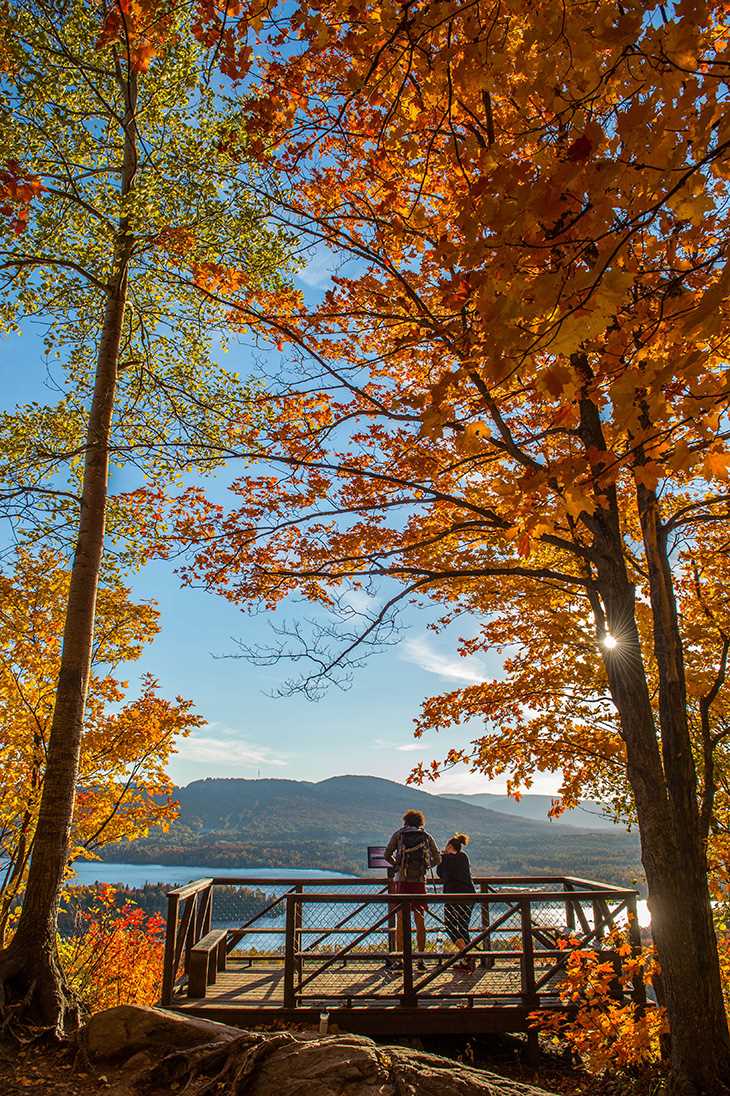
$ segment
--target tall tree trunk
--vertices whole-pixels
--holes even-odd
[[[636,802],[643,862],[647,880],[653,933],[659,959],[671,1032],[671,1058],[674,1092],[696,1096],[719,1096],[730,1091],[730,1052],[703,846],[682,830],[672,806],[659,756],[652,708],[633,615],[634,591],[627,581],[623,589],[603,586],[601,591],[610,622],[621,620],[620,646],[605,655],[611,693],[619,713],[626,747],[629,777]]]
[[[682,954],[675,956],[675,963],[684,961],[684,974],[695,976],[695,1017],[702,1016],[701,1032],[691,1025],[672,1027],[672,1054],[684,1061],[691,1060],[715,1082],[715,1090],[721,1081],[730,1089],[730,1043],[717,952],[717,945],[708,882],[705,835],[701,821],[698,783],[688,724],[683,650],[666,537],[655,493],[639,485],[637,496],[649,576],[649,585],[652,608],[655,656],[659,673],[659,711],[663,764],[669,811],[677,859],[677,869],[670,909],[679,915],[681,936],[672,943]],[[664,977],[668,1007],[674,999],[687,1008],[684,975],[668,966]],[[657,909],[656,915],[651,907],[654,936],[673,931],[667,924],[667,909]]]
[[[58,906],[69,850],[94,631],[97,593],[103,554],[108,486],[109,451],[132,243],[128,222],[125,215],[120,220],[110,285],[104,310],[92,401],[88,419],[79,523],[71,572],[59,673],[49,739],[43,787],[27,884],[17,928],[9,947],[0,954],[0,1007],[6,1023],[15,1015],[20,1022],[38,1024],[60,1037],[77,1016],[76,1004],[66,988],[59,961],[56,941]],[[124,155],[122,169],[122,194],[129,194],[136,169],[136,80],[133,75],[124,83],[127,100],[124,122]]]
[[[653,934],[662,971],[671,1036],[672,1086],[679,1096],[730,1096],[730,1048],[708,886],[704,844],[700,837],[696,779],[687,723],[681,643],[668,559],[658,540],[657,514],[649,514],[643,496],[640,505],[650,577],[655,649],[661,684],[660,699],[661,752],[636,620],[636,594],[626,569],[616,487],[600,485],[601,505],[584,519],[593,534],[598,613],[605,613],[605,625],[618,641],[616,648],[603,651],[611,695],[618,712],[627,754],[627,769],[636,804],[643,863],[647,879]],[[583,378],[579,429],[586,452],[607,449],[598,410],[591,393],[592,375],[585,355],[577,354],[570,360]]]

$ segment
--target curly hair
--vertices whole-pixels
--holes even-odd
[[[405,812],[403,816],[403,825],[421,828],[425,825],[425,818],[424,813],[416,809],[410,809]]]

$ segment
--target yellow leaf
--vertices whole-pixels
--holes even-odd
[[[689,220],[694,224],[699,225],[702,221],[704,215],[714,207],[713,199],[706,193],[704,180],[700,174],[696,173],[689,178],[684,186],[666,200],[666,204],[675,214],[678,218]]]
[[[636,482],[652,492],[656,487],[659,479],[664,473],[660,465],[653,461],[649,461],[643,464],[634,466],[634,477]]]
[[[590,513],[594,512],[596,508],[596,502],[592,497],[578,487],[573,486],[566,489],[564,495],[564,500],[568,514],[574,518],[578,518],[582,512]]]
[[[674,471],[679,472],[688,470],[696,460],[696,456],[685,442],[680,442],[677,446],[673,453],[665,458],[666,462]]]
[[[561,365],[555,365],[543,372],[540,379],[550,395],[554,398],[559,398],[564,389],[570,385],[575,379],[571,370],[565,366]]]
[[[715,450],[707,453],[704,460],[704,473],[707,478],[715,478],[726,479],[730,478],[730,451],[719,451]]]
[[[704,293],[697,306],[689,315],[684,325],[686,330],[692,330],[697,327],[718,310],[730,292],[730,264],[726,263],[718,280]]]
[[[463,432],[456,436],[456,447],[460,452],[468,454],[479,452],[483,447],[484,442],[490,435],[489,427],[484,422],[478,421],[467,425]]]
[[[440,437],[443,431],[443,425],[447,416],[440,408],[432,406],[427,408],[422,417],[420,432],[421,436],[435,438]]]
[[[634,274],[618,269],[611,269],[605,274],[596,288],[581,307],[565,316],[556,332],[547,340],[546,347],[551,353],[569,355],[576,351],[584,341],[602,334],[618,311],[627,292],[634,281]]]

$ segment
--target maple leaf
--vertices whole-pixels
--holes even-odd
[[[518,554],[522,557],[526,557],[530,556],[532,540],[529,533],[525,531],[519,538],[517,544]]]
[[[565,491],[564,497],[566,509],[569,515],[574,518],[578,518],[584,512],[589,514],[594,512],[596,508],[596,500],[583,489],[578,486],[570,486]]]
[[[456,436],[456,445],[459,451],[466,454],[478,453],[482,450],[485,442],[490,437],[490,431],[488,425],[483,422],[479,421],[468,424],[462,432]]]
[[[730,451],[724,450],[711,450],[706,455],[704,461],[704,471],[708,479],[714,478],[725,479],[730,478]]]
[[[436,406],[430,406],[424,412],[421,418],[421,424],[420,431],[424,436],[436,438],[440,436],[443,430],[443,426],[448,414]]]
[[[545,370],[541,377],[541,379],[551,396],[555,398],[560,397],[564,390],[574,383],[574,376],[572,371],[566,365],[555,365]]]
[[[653,461],[647,461],[641,464],[634,465],[633,471],[634,477],[636,482],[651,491],[655,490],[659,480],[665,473],[661,466]]]
[[[592,143],[587,135],[582,134],[573,141],[566,150],[565,157],[570,162],[578,164],[587,161],[590,157],[593,147]]]
[[[151,63],[155,55],[155,47],[151,41],[143,41],[136,42],[130,52],[130,59],[133,70],[139,73],[144,73],[148,71]]]

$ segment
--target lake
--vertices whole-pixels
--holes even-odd
[[[346,873],[316,869],[256,867],[246,868],[225,868],[205,866],[141,864],[117,863],[98,861],[76,861],[72,864],[75,874],[74,882],[84,885],[99,883],[119,884],[131,887],[141,887],[148,883],[161,883],[181,885],[195,879],[210,877],[231,877],[273,879],[278,877],[313,878],[353,878]],[[641,898],[637,904],[639,924],[644,928],[651,923],[647,903]]]
[[[219,877],[263,878],[274,879],[279,877],[314,878],[351,878],[347,873],[314,869],[257,867],[243,868],[227,868],[203,866],[114,863],[99,861],[76,861],[71,864],[76,877],[71,882],[83,885],[92,885],[96,883],[109,883],[138,888],[148,884],[162,883],[180,885],[199,878]]]

